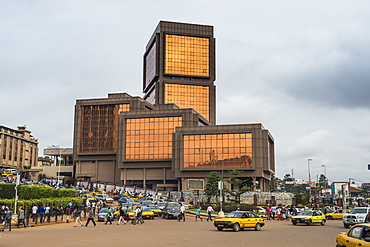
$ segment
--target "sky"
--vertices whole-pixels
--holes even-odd
[[[126,92],[133,96],[141,96],[143,55],[147,43],[160,20],[213,25],[216,42],[216,75],[217,124],[262,123],[275,139],[275,151],[276,177],[283,178],[287,173],[298,179],[308,180],[309,172],[313,181],[324,172],[330,181],[339,182],[353,180],[357,183],[370,182],[370,171],[366,169],[370,161],[370,4],[364,0],[345,1],[341,0],[310,1],[290,0],[244,0],[236,1],[198,0],[178,1],[174,0],[140,1],[105,0],[53,0],[13,1],[0,0],[0,124],[14,129],[25,124],[39,142],[40,156],[47,146],[73,147],[74,106],[77,99],[104,98],[110,93]]]

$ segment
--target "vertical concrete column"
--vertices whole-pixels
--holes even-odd
[[[124,173],[123,175],[124,183],[125,188],[127,184],[127,168],[124,168],[123,171]]]
[[[163,168],[164,175],[163,176],[164,180],[163,178],[163,184],[166,184],[166,168]]]
[[[146,189],[146,168],[143,168],[143,188]]]

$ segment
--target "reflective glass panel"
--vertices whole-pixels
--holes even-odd
[[[181,108],[192,108],[202,115],[205,119],[209,120],[209,87],[205,86],[188,85],[180,84],[175,84],[165,83],[165,103],[171,103],[175,104]]]
[[[165,51],[165,74],[171,74],[184,75],[209,77],[209,39],[207,38],[184,36],[176,35],[172,35],[166,34]]]
[[[245,168],[252,167],[252,133],[245,133],[242,140],[239,134],[219,134],[197,135],[184,135],[183,143],[184,151],[184,168],[223,168],[227,169],[236,168]],[[205,141],[202,140],[204,137]]]
[[[135,154],[135,159],[168,159],[172,158],[172,135],[175,131],[175,127],[179,127],[182,126],[182,117],[160,117],[156,118],[126,119],[125,159],[131,159],[133,158],[132,154]],[[128,131],[129,128],[132,131]]]

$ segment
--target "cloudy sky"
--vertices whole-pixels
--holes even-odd
[[[74,0],[16,1],[0,0],[0,125],[16,129],[18,125],[25,125],[39,141],[40,155],[43,149],[53,144],[72,148],[74,107],[76,99],[107,97],[107,93],[126,92],[134,96],[143,96],[141,91],[142,75],[142,57],[146,44],[160,20],[205,24],[214,26],[216,41],[217,73],[216,87],[217,93],[217,124],[250,123],[262,123],[275,139],[276,175],[281,178],[288,173],[299,179],[308,179],[308,158],[314,159],[310,163],[312,181],[325,170],[330,181],[347,181],[352,177],[357,183],[370,182],[370,173],[367,169],[370,159],[370,4],[366,1],[355,0],[351,1],[333,0],[320,1],[274,0],[219,1],[213,0],[166,1]]]

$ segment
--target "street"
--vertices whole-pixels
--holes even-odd
[[[335,246],[335,238],[338,233],[348,230],[344,228],[341,220],[331,220],[324,226],[319,225],[311,226],[300,225],[294,226],[288,221],[265,221],[266,224],[261,231],[248,230],[237,232],[231,230],[217,231],[212,222],[202,221],[195,222],[193,215],[188,215],[185,222],[179,222],[176,220],[168,220],[156,217],[154,220],[146,220],[143,225],[139,225],[125,224],[117,225],[117,220],[114,220],[112,225],[104,225],[104,222],[97,222],[96,228],[91,224],[87,227],[73,227],[74,223],[62,223],[40,226],[24,228],[13,228],[11,232],[7,230],[1,233],[0,247],[17,247],[21,246],[36,247],[67,247],[77,246],[81,247],[104,246],[175,246],[179,247],[186,246],[257,246],[261,247],[266,246],[315,246],[324,247]]]

